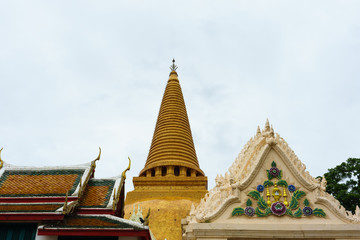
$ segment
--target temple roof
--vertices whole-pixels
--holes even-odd
[[[117,179],[91,179],[88,183],[87,189],[81,201],[80,202],[80,208],[103,208],[107,207],[108,204],[111,198],[116,180]]]
[[[1,166],[0,173],[0,219],[17,220],[20,213],[22,220],[61,220],[66,215],[71,213],[79,204],[79,200],[83,194],[85,188],[95,169],[95,160],[87,164],[70,166],[38,167],[20,167],[11,165],[4,162],[0,156],[0,162]]]
[[[72,195],[78,186],[81,178],[84,175],[86,168],[59,169],[61,168],[54,168],[42,169],[36,168],[22,169],[5,169],[0,178],[0,197],[9,197],[14,196],[23,197],[46,196],[65,196],[67,192],[69,196]]]
[[[196,154],[185,104],[180,84],[178,79],[178,75],[176,71],[176,67],[173,67],[168,80],[163,97],[153,137],[147,160],[145,166],[141,171],[139,175],[143,175],[146,171],[156,167],[167,166],[181,166],[196,170],[200,175],[204,175],[203,171],[200,169]]]
[[[79,212],[86,214],[111,214],[123,217],[123,196],[126,173],[130,166],[123,172],[121,176],[107,179],[93,179],[96,166],[96,161],[100,159],[101,148],[98,157],[91,162],[85,164],[69,166],[35,167],[15,166],[7,163],[2,160],[0,154],[0,219],[5,218],[10,214],[23,214],[28,219],[42,213],[44,218],[49,219],[49,214],[53,216],[56,220],[62,219],[66,215]]]
[[[123,215],[126,172],[130,169],[131,161],[129,157],[129,166],[119,176],[106,179],[93,179],[97,161],[100,159],[101,151],[99,147],[99,154],[97,158],[89,163],[80,165],[68,166],[40,167],[24,167],[14,166],[5,162],[1,158],[1,148],[0,152],[0,221],[8,221],[21,222],[25,221],[40,222],[44,224],[38,228],[38,235],[103,236],[135,236],[147,240],[151,239],[149,228],[139,223],[123,219]]]

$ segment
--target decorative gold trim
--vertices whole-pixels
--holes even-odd
[[[94,159],[91,163],[89,171],[84,181],[83,182],[81,177],[79,184],[78,199],[69,203],[68,202],[68,193],[67,191],[63,210],[63,214],[68,215],[72,213],[76,207],[80,202],[83,196],[87,186],[87,184],[93,174],[96,167],[96,161],[100,160],[101,154],[101,149],[99,146],[99,153],[96,159]]]
[[[130,157],[128,157],[129,163],[128,167],[122,172],[122,176],[125,181],[126,178],[126,173],[129,169],[130,170],[131,165],[131,161]]]
[[[66,192],[66,194],[64,204],[62,213],[65,214],[67,213],[68,207],[68,192]]]
[[[289,203],[287,201],[286,186],[285,188],[284,186],[283,191],[284,202],[283,202],[286,207],[290,206],[289,205]]]
[[[150,207],[148,210],[148,212],[145,218],[144,219],[144,223],[143,224],[144,226],[148,226],[149,224],[150,211]]]
[[[96,161],[100,160],[101,154],[101,149],[99,146],[99,153],[96,159],[93,160],[91,164],[91,167],[95,168],[96,166]]]
[[[273,203],[276,202],[278,202],[282,195],[280,190],[277,185],[277,182],[275,181],[273,190],[272,191],[272,195],[274,199]]]
[[[94,161],[100,160],[101,154],[101,148],[99,146],[99,152],[98,156]]]
[[[68,192],[66,192],[66,195],[64,204],[62,213],[65,215],[68,215],[72,213],[77,205],[78,205],[79,201],[78,200],[70,202],[70,205],[68,202]]]
[[[2,168],[4,163],[1,157],[1,153],[3,149],[2,147],[0,150],[0,170]]]
[[[271,204],[270,197],[269,187],[268,186],[266,187],[267,191],[266,195],[267,197],[267,203],[270,208]]]
[[[94,159],[91,163],[90,169],[88,174],[84,182],[86,184],[82,184],[81,180],[80,178],[79,188],[79,192],[78,196],[79,202],[87,186],[87,184],[93,174],[96,167],[96,161],[100,160],[101,154],[101,149],[99,146],[99,153],[96,159]]]
[[[119,186],[116,192],[115,193],[115,189],[114,191],[113,202],[113,206],[112,207],[114,212],[116,209],[117,205],[119,201],[121,190],[121,189],[125,183],[126,177],[126,173],[131,167],[131,161],[130,157],[128,157],[129,163],[128,167],[122,172],[122,178],[121,178]]]

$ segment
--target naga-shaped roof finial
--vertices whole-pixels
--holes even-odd
[[[178,67],[177,66],[176,64],[175,66],[175,59],[173,58],[172,62],[174,63],[170,66],[170,70],[175,71],[176,71]]]
[[[96,161],[100,160],[101,154],[101,149],[99,146],[99,153],[96,159],[94,159],[91,163],[91,168],[94,170],[96,166]]]
[[[1,158],[1,153],[3,149],[2,147],[0,150],[0,170],[2,168],[4,163],[2,159]]]
[[[122,176],[125,181],[126,178],[126,173],[129,169],[130,170],[131,165],[131,161],[130,156],[129,158],[128,156],[129,164],[127,168],[128,169],[126,169],[122,172]]]
[[[101,148],[99,146],[99,152],[98,157],[93,161],[97,161],[100,160],[101,154]]]

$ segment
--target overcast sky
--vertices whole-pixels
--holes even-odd
[[[127,167],[127,156],[131,157],[133,164],[127,180],[127,190],[133,190],[132,177],[137,175],[144,166],[150,146],[159,108],[170,70],[171,59],[175,57],[200,166],[209,179],[209,188],[213,187],[216,174],[224,174],[246,143],[256,132],[257,125],[263,127],[267,117],[274,128],[287,142],[315,178],[350,157],[360,157],[360,1],[133,1],[0,1],[0,148],[3,147],[2,158],[9,164],[33,166],[81,164],[95,159],[100,145],[104,151],[97,165],[96,178],[118,175]]]

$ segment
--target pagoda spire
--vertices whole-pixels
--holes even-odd
[[[182,239],[182,233],[180,220],[189,214],[192,204],[198,204],[207,192],[207,178],[199,166],[194,145],[184,99],[176,70],[177,70],[174,58],[170,67],[170,73],[163,96],[151,144],[149,152],[144,168],[140,171],[139,176],[133,178],[134,190],[127,193],[125,204],[125,212],[130,217],[133,206],[140,205],[150,209],[157,209],[156,213],[150,217],[151,230],[157,239]]]
[[[140,172],[140,176],[148,175],[145,173],[149,171],[154,171],[160,167],[166,167],[168,174],[170,171],[174,172],[174,168],[181,167],[200,176],[204,176],[204,172],[200,169],[194,145],[184,100],[176,69],[177,69],[174,58],[170,67],[171,72],[170,73],[161,104],[159,113],[155,129],[151,145],[145,166]]]
[[[175,59],[173,58],[172,62],[174,63],[170,66],[170,70],[175,71],[176,71],[178,67],[177,66],[176,64],[175,66]]]

